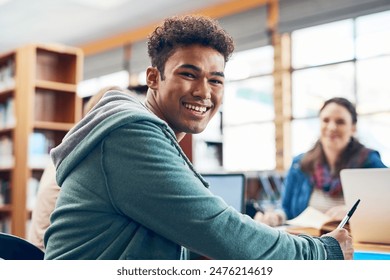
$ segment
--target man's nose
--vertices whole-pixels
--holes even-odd
[[[207,80],[200,80],[197,84],[195,89],[193,95],[201,98],[202,99],[210,99],[211,97],[211,92],[212,90],[210,85]]]

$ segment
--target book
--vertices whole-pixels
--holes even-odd
[[[310,206],[309,206],[298,216],[296,218],[286,221],[287,226],[285,231],[295,234],[307,234],[315,236],[319,236],[323,234],[327,233],[337,228],[341,220],[332,218],[324,213]],[[349,225],[347,224],[343,227],[349,230]]]

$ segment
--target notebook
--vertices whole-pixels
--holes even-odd
[[[221,174],[202,174],[202,177],[210,184],[209,187],[210,191],[214,194],[221,197],[227,204],[233,207],[238,211],[245,214],[245,185],[246,181],[245,179],[245,175],[241,173],[223,173]]]
[[[365,169],[343,169],[340,174],[345,201],[348,208],[351,208],[358,199],[361,199],[360,203],[355,212],[349,221],[350,229],[354,242],[363,243],[375,243],[390,244],[390,168],[367,168]]]

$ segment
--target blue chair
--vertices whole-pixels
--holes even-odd
[[[14,235],[4,233],[0,233],[0,259],[9,260],[44,260],[44,252],[39,248],[34,245],[28,241]]]

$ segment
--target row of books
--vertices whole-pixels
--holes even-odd
[[[28,181],[26,188],[27,188],[27,194],[26,201],[27,209],[31,209],[35,206],[36,200],[37,195],[39,187],[39,180],[33,177],[31,177]],[[0,206],[6,205],[11,203],[11,189],[9,180],[1,179],[0,177]]]
[[[5,89],[13,87],[15,83],[14,77],[15,75],[15,63],[13,59],[10,59],[3,64],[0,64],[0,91]]]
[[[29,151],[28,164],[30,168],[43,169],[47,166],[50,160],[49,152],[54,146],[55,141],[47,134],[40,132],[35,132],[30,135],[29,142]],[[5,135],[0,137],[0,168],[12,168],[14,165],[13,142],[10,136]]]
[[[16,122],[15,115],[15,111],[14,98],[12,97],[8,97],[5,102],[0,103],[0,129],[9,128],[14,127]]]
[[[0,177],[0,206],[2,205],[9,204],[10,202],[10,184],[9,180],[1,179]]]
[[[30,177],[27,184],[27,190],[26,205],[27,209],[32,210],[34,207],[36,203],[36,200],[39,187],[39,180],[33,177]]]
[[[47,133],[39,132],[35,132],[30,135],[29,142],[29,155],[28,160],[29,160],[28,164],[30,168],[44,169],[48,164],[50,160],[50,156],[49,153],[51,149],[55,146],[55,142],[51,134]]]
[[[1,136],[0,139],[0,168],[12,168],[14,164],[13,148],[13,144],[12,140],[10,136]]]
[[[6,233],[10,233],[11,231],[11,219],[7,217],[6,219],[5,217],[0,219],[0,232]]]

